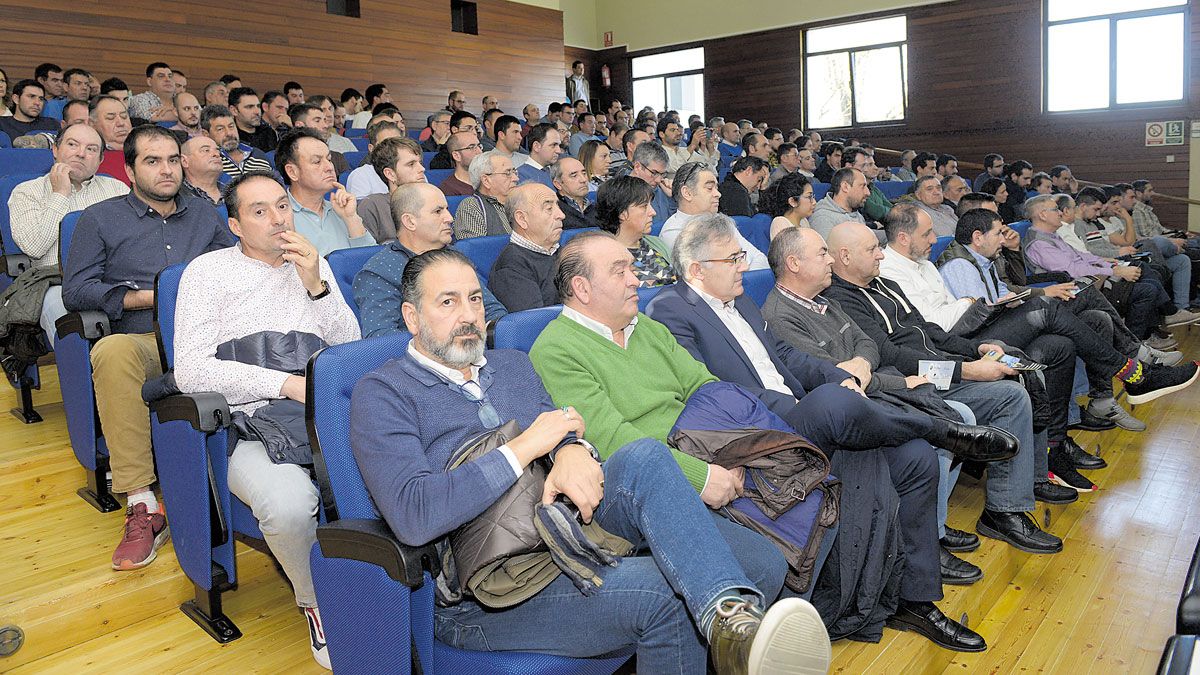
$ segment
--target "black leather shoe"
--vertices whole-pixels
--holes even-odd
[[[1080,412],[1081,418],[1079,423],[1069,426],[1069,430],[1088,431],[1101,431],[1110,430],[1116,427],[1116,424],[1112,421],[1093,414],[1087,411],[1086,407],[1080,406]]]
[[[970,552],[979,548],[980,542],[976,534],[967,532],[946,526],[945,529],[945,535],[940,540],[941,546],[948,551],[955,552]]]
[[[943,547],[939,547],[941,582],[946,585],[970,585],[983,578],[982,570],[969,562],[957,557]]]
[[[1040,529],[1033,520],[1024,512],[1007,513],[984,510],[977,524],[978,534],[1003,541],[1020,550],[1036,554],[1051,554],[1063,551],[1063,543],[1061,539]]]
[[[933,444],[950,452],[963,461],[993,462],[1008,460],[1017,454],[1019,447],[1017,439],[1006,431],[994,427],[971,425],[948,421],[948,428],[944,438],[937,439]]]
[[[1047,482],[1035,483],[1034,492],[1035,500],[1049,504],[1068,504],[1077,501],[1079,493],[1075,489],[1068,487],[1055,484],[1048,481]]]
[[[1104,468],[1108,466],[1105,460],[1088,453],[1071,438],[1067,437],[1062,449],[1065,456],[1074,465],[1077,470],[1092,470]]]
[[[886,626],[896,630],[916,632],[945,649],[962,652],[981,652],[986,650],[987,646],[983,637],[965,626],[947,617],[931,602],[917,602],[901,600],[896,614],[886,620]]]

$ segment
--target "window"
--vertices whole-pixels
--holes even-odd
[[[900,16],[806,30],[805,36],[805,74],[806,126],[817,128],[852,127],[860,124],[899,121],[905,119],[907,98],[907,72],[906,17]]]
[[[684,121],[693,113],[704,117],[704,47],[694,48],[639,57],[635,57],[631,60],[633,80],[633,105],[637,110],[650,105],[657,111],[670,109],[678,111]]]
[[[1116,107],[1183,101],[1185,88],[1186,0],[1046,0],[1044,97],[1046,110],[1051,112],[1104,109]]]
[[[326,0],[327,12],[329,14],[356,18],[360,18],[360,5],[359,0]]]
[[[464,0],[451,0],[451,23],[452,31],[454,32],[478,35],[477,3]]]

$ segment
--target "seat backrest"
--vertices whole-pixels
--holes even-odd
[[[0,132],[0,148],[11,148],[11,140],[7,133],[3,132]]]
[[[819,201],[825,197],[829,190],[830,184],[818,182],[812,182],[814,200]]]
[[[761,306],[765,301],[768,295],[775,285],[775,279],[770,269],[765,270],[754,270],[748,271],[743,274],[743,292],[749,296],[757,305]]]
[[[369,139],[363,136],[351,138],[348,139],[354,144],[358,151],[363,152],[367,152],[369,144]]]
[[[942,236],[937,238],[934,244],[932,245],[929,258],[934,263],[955,239],[951,236]]]
[[[770,231],[772,216],[760,213],[753,216],[737,216],[733,217],[739,231],[747,240],[761,252],[765,254],[770,246]]]
[[[564,229],[560,236],[560,246],[566,244],[569,240],[578,235],[585,232],[598,231],[599,228],[593,227],[588,228],[584,228]]]
[[[347,152],[342,154],[351,168],[352,169],[356,168],[361,165],[367,154],[365,151],[358,151],[354,152]]]
[[[470,195],[460,195],[456,196],[446,196],[448,207],[452,215],[456,214],[457,209],[463,200],[467,199]]]
[[[1031,226],[1031,222],[1028,220],[1022,220],[1009,224],[1009,227],[1015,231],[1023,241]]]
[[[509,243],[510,239],[509,235],[499,235],[484,237],[473,237],[457,241],[452,246],[467,256],[473,263],[481,278],[486,282],[490,274],[491,269],[503,248]]]
[[[893,200],[907,193],[912,185],[912,181],[905,181],[901,182],[893,181],[886,181],[882,182],[876,182],[876,185],[880,190],[889,200]]]
[[[517,349],[527,353],[543,329],[561,313],[562,306],[557,305],[547,307],[537,308],[508,314],[497,321],[494,334],[494,348],[499,349]]]
[[[430,164],[432,160],[436,156],[436,152],[422,152],[422,163],[424,168],[428,171],[430,170]]]
[[[454,169],[427,169],[425,172],[426,181],[435,186],[440,186],[440,184],[454,173]]]
[[[338,518],[378,518],[375,508],[367,491],[350,445],[350,405],[353,388],[365,374],[404,354],[410,337],[409,333],[399,333],[332,346],[319,351],[310,359],[307,368],[307,394],[306,421],[319,482],[322,486],[326,519],[332,521]]]
[[[384,249],[383,245],[332,250],[326,257],[339,289],[347,303],[357,317],[361,319],[358,308],[353,296],[353,280],[369,259]]]
[[[47,149],[3,148],[0,152],[0,176],[30,173],[41,175],[47,174],[53,163],[53,157],[51,151]]]
[[[645,313],[650,302],[659,292],[664,287],[660,285],[661,286],[645,287],[640,287],[638,290],[638,312]]]
[[[348,180],[349,174],[350,176],[350,171],[346,171],[341,173],[338,177],[338,181],[341,185],[345,186]]]
[[[60,267],[65,267],[68,257],[69,249],[75,226],[82,211],[74,211],[66,214],[60,222],[59,229],[59,260]]]
[[[154,312],[156,333],[160,352],[165,369],[173,368],[173,350],[175,315],[180,281],[187,263],[181,263],[166,267],[156,275],[155,282]]]
[[[422,133],[423,129],[417,128],[411,129],[406,129],[406,136],[414,140],[419,140]]]
[[[0,251],[7,254],[17,254],[21,252],[12,238],[8,202],[15,187],[21,183],[39,177],[39,175],[30,173],[22,173],[0,177]]]
[[[344,136],[351,139],[365,137],[367,130],[361,127],[353,127],[347,126],[343,131]]]

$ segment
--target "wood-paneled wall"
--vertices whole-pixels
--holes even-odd
[[[1144,146],[1145,122],[1195,118],[1200,87],[1200,12],[1190,12],[1190,105],[1111,111],[1049,114],[1042,112],[1042,0],[1013,0],[1004,4],[986,0],[958,0],[902,11],[908,16],[909,108],[906,123],[879,127],[829,131],[826,136],[853,135],[882,147],[925,149],[951,153],[966,161],[981,163],[984,154],[995,151],[1010,159],[1025,158],[1042,170],[1059,163],[1069,164],[1077,177],[1098,182],[1117,182],[1145,178],[1154,181],[1158,192],[1187,196],[1189,158],[1187,146],[1148,148]],[[782,128],[801,127],[803,106],[801,32],[804,25],[700,42],[706,49],[705,94],[706,114],[766,121]],[[607,50],[614,75],[612,90],[628,96],[633,84],[616,76],[628,77],[628,56],[621,50]],[[1161,200],[1156,207],[1165,222],[1186,226],[1185,206]],[[1079,68],[1107,68],[1107,64],[1080,64]],[[881,156],[882,163],[896,163],[892,158]],[[614,60],[625,65],[616,69]]]
[[[336,97],[348,86],[363,91],[371,82],[384,82],[411,123],[423,123],[426,115],[446,105],[447,92],[457,88],[467,93],[468,109],[477,111],[483,94],[497,95],[503,108],[519,110],[528,101],[546,102],[564,95],[562,12],[503,0],[478,0],[479,36],[451,32],[450,3],[445,0],[362,0],[361,19],[327,15],[324,0],[203,0],[127,0],[101,3],[94,0],[40,0],[36,3],[0,0],[0,67],[5,68],[11,81],[31,76],[35,65],[49,60],[65,68],[84,67],[103,79],[117,75],[138,92],[146,90],[145,65],[161,59],[186,73],[191,92],[226,73],[240,74],[243,83],[261,92],[281,88],[286,80],[300,81],[308,95],[323,93]]]

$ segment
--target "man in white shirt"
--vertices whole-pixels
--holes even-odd
[[[271,357],[279,362],[243,362],[217,355],[223,345],[296,332],[311,340],[311,349],[360,339],[359,323],[336,287],[331,268],[307,239],[295,231],[289,196],[270,173],[251,172],[233,180],[228,193],[229,227],[241,240],[236,246],[201,255],[189,264],[180,281],[175,337],[175,377],[181,392],[215,391],[225,396],[233,412],[255,415],[290,398],[302,410],[306,393],[305,376],[291,374],[292,366],[304,363],[310,354]],[[261,527],[266,542],[293,585],[296,600],[308,622],[314,659],[327,669],[330,665],[309,565],[309,553],[315,542],[319,496],[305,466],[282,460],[259,441],[239,440],[229,459],[228,478],[230,491],[250,506]]]
[[[367,128],[368,148],[368,162],[352,170],[347,178],[346,187],[352,194],[361,199],[373,194],[386,194],[389,190],[388,185],[382,180],[369,159],[371,153],[379,143],[390,138],[399,138],[404,137],[404,133],[396,123],[384,121],[376,123]]]
[[[678,205],[678,211],[665,222],[658,236],[669,246],[674,247],[676,239],[690,221],[700,215],[717,213],[721,194],[719,190],[715,172],[705,164],[695,162],[682,165],[677,171],[672,187],[672,195]],[[743,236],[738,232],[737,237],[742,248],[747,254],[746,262],[749,270],[769,269],[768,258]]]
[[[715,148],[715,142],[709,139],[707,130],[703,128],[698,129],[692,136],[691,140],[687,147],[680,147],[683,135],[683,131],[677,119],[671,116],[666,116],[658,123],[657,134],[663,148],[667,153],[669,159],[667,172],[669,176],[673,176],[679,167],[688,162],[703,162],[714,168],[717,166],[719,155]]]
[[[104,143],[95,129],[85,124],[75,124],[60,131],[51,149],[55,162],[45,176],[17,184],[8,201],[10,226],[14,241],[24,255],[29,256],[34,266],[52,266],[58,264],[59,223],[68,212],[79,211],[108,198],[127,194],[130,187],[114,178],[96,175],[104,149]],[[62,298],[61,286],[50,286],[43,301],[40,323],[51,345],[55,343],[55,321],[66,313]]]

